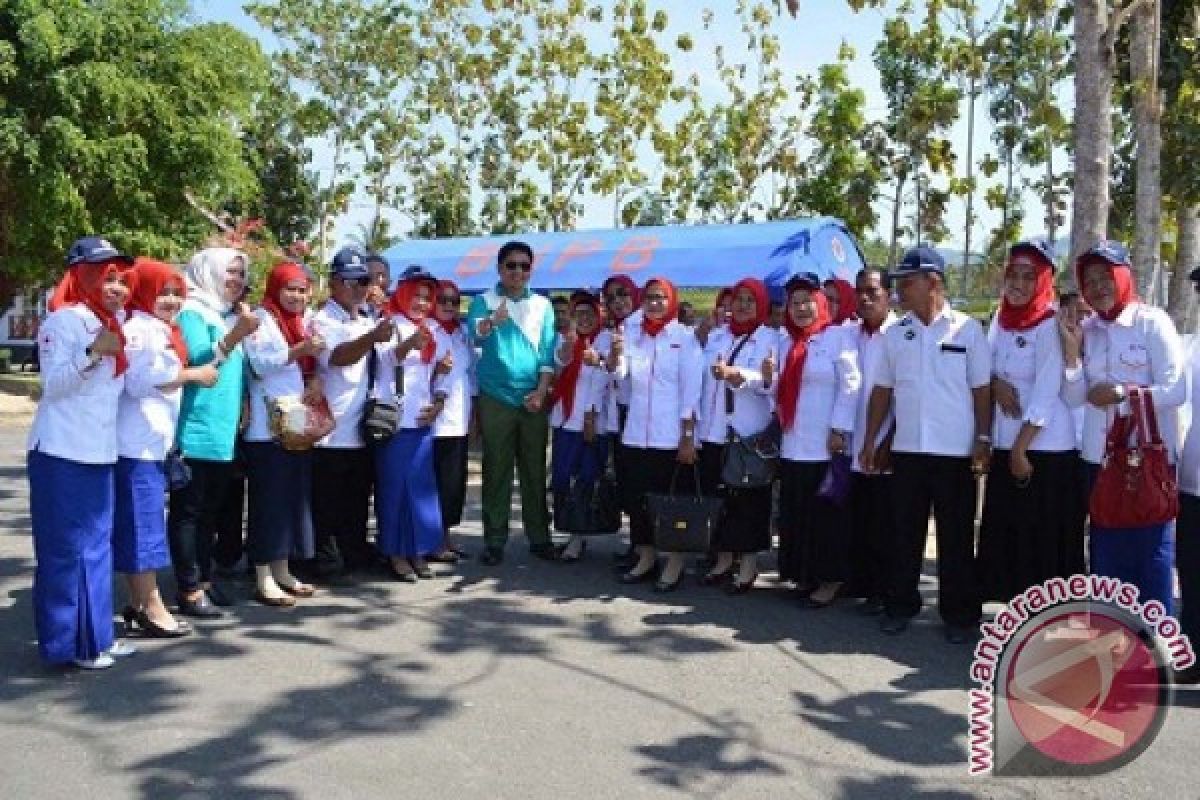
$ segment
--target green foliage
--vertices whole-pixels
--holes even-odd
[[[253,197],[259,184],[239,142],[236,121],[248,117],[253,100],[266,85],[267,65],[255,40],[224,24],[188,25],[186,4],[178,0],[6,0],[0,3],[0,259],[8,272],[41,282],[59,272],[63,250],[81,233],[102,232],[124,248],[170,258],[181,257],[211,230],[187,203],[185,191],[213,207]]]

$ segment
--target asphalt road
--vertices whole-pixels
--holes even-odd
[[[502,567],[488,570],[471,561],[452,574],[414,586],[380,580],[322,592],[293,611],[276,611],[248,603],[249,584],[234,586],[242,600],[230,616],[181,641],[142,641],[140,653],[103,674],[47,669],[37,659],[30,608],[32,563],[21,424],[0,427],[0,798],[586,798],[675,797],[776,798],[1068,798],[1195,797],[1200,794],[1198,695],[1181,690],[1159,739],[1140,759],[1115,774],[1091,779],[975,779],[967,776],[965,750],[969,647],[947,645],[929,610],[904,637],[886,638],[848,607],[804,611],[767,579],[752,595],[733,598],[690,581],[672,596],[616,583],[610,565],[616,542],[597,539],[579,565],[545,564],[529,558],[518,535]],[[473,507],[461,541],[479,551],[478,507]]]

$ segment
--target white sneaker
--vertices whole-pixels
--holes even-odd
[[[112,656],[107,653],[102,653],[94,659],[76,659],[72,662],[81,669],[88,670],[102,670],[111,667],[115,662]]]
[[[138,652],[138,648],[133,644],[120,640],[116,640],[112,646],[106,652],[108,656],[115,658],[121,658],[133,655]]]

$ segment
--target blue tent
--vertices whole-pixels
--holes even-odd
[[[529,243],[536,253],[532,285],[536,289],[597,288],[612,273],[627,273],[640,283],[654,276],[665,277],[681,287],[724,287],[746,276],[764,278],[777,297],[787,278],[798,272],[813,272],[822,278],[841,277],[851,280],[865,264],[859,247],[842,222],[828,217],[744,224],[644,227],[623,229],[404,241],[385,252],[395,274],[409,264],[419,264],[438,276],[453,279],[464,292],[488,290],[496,282],[496,254],[502,243],[517,238]]]

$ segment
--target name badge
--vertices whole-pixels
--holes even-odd
[[[944,343],[939,346],[942,352],[961,354],[965,354],[967,351],[966,347],[962,345]]]

